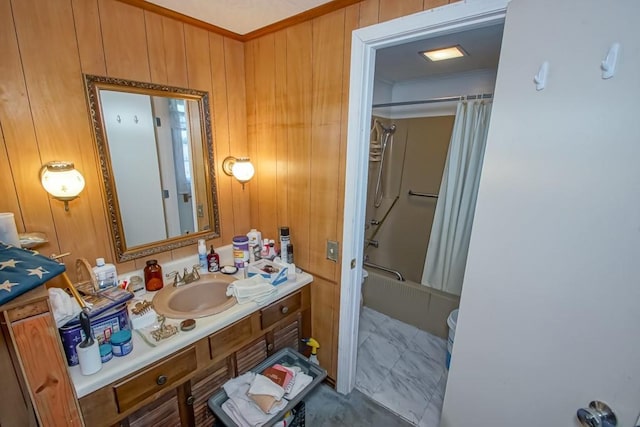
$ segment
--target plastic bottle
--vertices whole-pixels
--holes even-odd
[[[96,258],[96,267],[93,267],[93,271],[96,277],[97,281],[98,289],[100,290],[112,287],[117,286],[118,282],[116,267],[112,264],[105,262],[104,258]]]
[[[262,239],[260,231],[255,229],[251,229],[247,236],[249,240],[249,262],[253,263],[261,258],[261,247]]]
[[[285,226],[280,227],[280,256],[283,262],[288,263],[288,247],[290,243],[290,234],[289,227]]]
[[[220,267],[220,263],[219,256],[215,251],[213,246],[212,244],[210,248],[210,252],[207,256],[207,270],[210,272],[218,272]]]
[[[309,361],[318,365],[319,365],[319,362],[317,356],[317,350],[320,346],[319,344],[314,338],[310,337],[311,338],[302,339],[302,340],[307,346],[311,347],[311,354],[309,358]]]
[[[145,287],[147,291],[156,291],[163,288],[162,268],[157,262],[157,260],[148,260],[144,269],[144,275]]]
[[[269,239],[266,239],[266,237],[263,241],[263,245],[261,253],[261,258],[265,258],[264,259],[268,258],[269,254]]]
[[[245,262],[249,262],[249,238],[245,235],[238,236],[232,238],[233,247],[234,263],[238,269],[243,268]]]
[[[208,267],[207,258],[207,251],[206,244],[204,239],[199,239],[198,242],[198,251],[199,263],[201,271],[206,271]]]
[[[270,239],[269,242],[269,247],[267,259],[273,260],[277,255],[277,254],[275,250],[275,241],[272,239]]]

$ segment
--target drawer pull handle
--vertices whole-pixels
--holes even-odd
[[[195,397],[193,395],[189,395],[186,400],[186,404],[189,406],[192,406],[195,402]]]
[[[157,385],[161,386],[165,384],[167,381],[167,377],[164,375],[159,375],[156,380]]]
[[[274,347],[274,344],[273,343],[269,343],[267,347],[268,352],[269,351],[272,351]]]
[[[282,314],[287,314],[289,310],[287,306],[283,306],[280,311],[281,311]]]

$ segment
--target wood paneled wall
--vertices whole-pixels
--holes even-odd
[[[257,159],[256,176],[251,183],[251,224],[262,231],[263,236],[277,237],[279,225],[289,225],[294,246],[296,264],[316,276],[312,289],[312,332],[321,345],[318,358],[333,379],[337,376],[337,342],[339,303],[340,264],[325,259],[327,240],[342,241],[346,141],[351,43],[351,33],[355,29],[446,4],[448,0],[366,0],[334,12],[245,43],[246,78],[249,150],[252,158]]]
[[[84,257],[93,263],[97,256],[115,262],[108,226],[98,160],[86,102],[83,73],[109,76],[204,90],[211,94],[211,99],[221,230],[222,237],[211,242],[215,245],[228,244],[234,235],[249,231],[249,192],[221,172],[221,162],[228,154],[247,155],[244,53],[243,43],[113,0],[0,0],[0,120],[2,145],[0,151],[0,212],[14,212],[19,232],[43,231],[49,237],[50,243],[38,249],[44,254],[72,252],[65,262],[73,277],[75,258]],[[38,174],[41,164],[53,160],[72,160],[85,177],[87,186],[79,198],[70,203],[70,211],[65,213],[62,202],[51,199],[40,185]],[[161,261],[196,253],[195,246],[153,256]],[[116,265],[121,272],[144,266],[144,259]]]

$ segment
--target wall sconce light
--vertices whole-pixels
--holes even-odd
[[[223,160],[222,167],[225,174],[235,177],[242,185],[244,191],[244,184],[253,178],[255,170],[249,158],[245,157],[235,158],[237,157],[229,156]]]
[[[72,162],[62,161],[52,161],[43,165],[40,171],[40,177],[42,185],[47,192],[53,197],[64,202],[65,211],[69,211],[68,202],[76,198],[83,189],[85,185],[85,181],[81,173],[76,170]]]

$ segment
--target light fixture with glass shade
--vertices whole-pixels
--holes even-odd
[[[52,161],[43,165],[40,171],[40,177],[42,185],[47,192],[53,197],[64,202],[65,211],[69,211],[68,202],[78,197],[79,193],[84,189],[85,181],[81,173],[76,170],[72,162],[62,161]]]
[[[228,156],[223,160],[222,167],[225,174],[235,177],[242,185],[243,190],[246,182],[250,181],[254,175],[255,170],[249,158],[245,157],[241,157],[237,158],[232,156]]]

